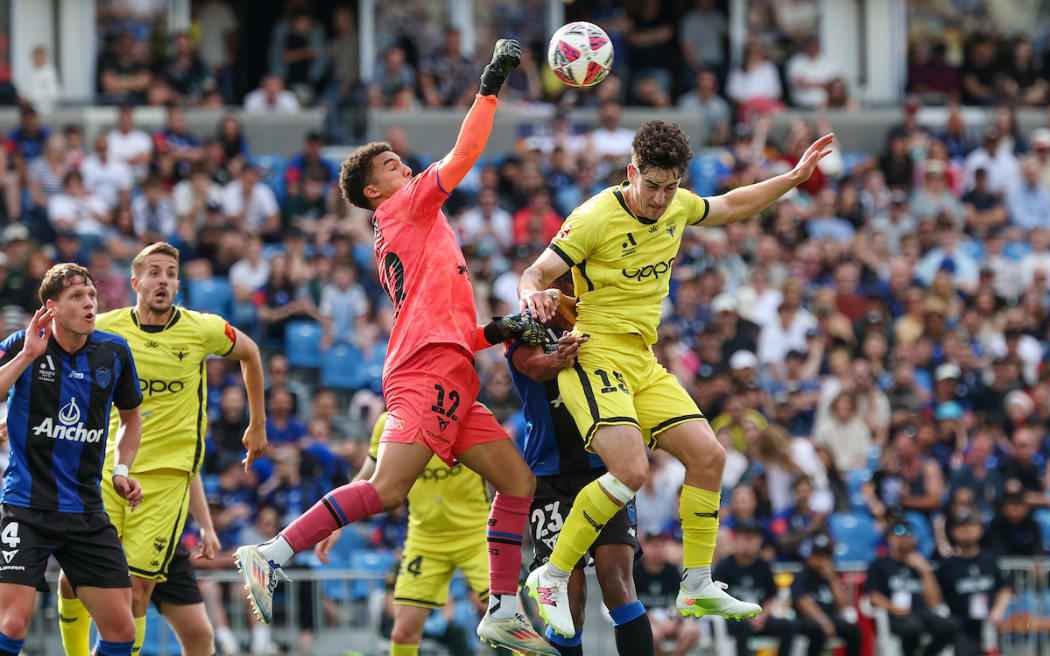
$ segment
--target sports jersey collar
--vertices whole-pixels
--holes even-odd
[[[168,322],[164,326],[148,325],[142,325],[140,324],[134,307],[130,309],[131,320],[135,326],[144,332],[161,332],[174,326],[180,318],[182,311],[175,305],[172,315]]]
[[[92,344],[95,331],[92,331],[84,343],[85,344],[75,351],[69,352],[64,349],[53,333],[49,338],[48,343],[48,349],[49,351],[52,347],[59,352],[73,357],[85,350],[88,346]]]
[[[647,225],[651,225],[657,223],[657,219],[651,219],[636,215],[629,207],[623,194],[623,188],[625,188],[628,183],[623,181],[618,189],[614,190],[613,193],[619,203],[624,210],[627,213],[641,223]]]

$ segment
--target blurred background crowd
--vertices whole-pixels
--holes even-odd
[[[933,562],[953,553],[953,528],[979,516],[986,548],[1001,556],[1036,556],[1050,543],[1050,260],[1050,123],[1031,131],[1018,128],[1018,108],[1046,106],[1050,52],[1039,34],[1018,36],[1024,17],[1000,15],[999,3],[930,1],[916,3],[900,117],[877,150],[835,152],[811,180],[751,222],[686,232],[675,266],[656,354],[694,396],[728,450],[720,551],[727,557],[756,533],[766,560],[796,562],[813,552],[812,541],[830,531],[838,561],[866,563],[885,551],[882,532],[905,525],[923,556]],[[117,105],[116,123],[89,140],[81,125],[49,121],[63,86],[47,48],[34,48],[32,78],[0,83],[0,101],[19,105],[19,121],[0,153],[0,326],[4,335],[25,326],[41,276],[54,261],[76,261],[94,272],[103,310],[132,304],[128,261],[144,244],[165,239],[182,250],[182,303],[223,315],[258,340],[265,350],[269,453],[247,474],[239,466],[247,403],[233,365],[219,358],[208,363],[209,434],[204,476],[220,537],[227,548],[267,537],[355,473],[366,456],[370,426],[382,408],[381,371],[393,312],[378,283],[366,215],[347,206],[335,186],[339,163],[324,147],[348,138],[343,111],[468,106],[487,47],[460,54],[461,31],[430,18],[428,2],[391,3],[379,16],[373,76],[360,78],[356,6],[298,0],[264,4],[260,10],[214,0],[192,3],[192,29],[168,34],[151,16],[119,11],[121,2],[100,2],[100,40],[95,103]],[[591,93],[566,92],[545,69],[543,24],[530,19],[543,2],[482,2],[477,44],[512,33],[529,45],[503,99],[557,105],[553,117],[521,126],[513,151],[484,160],[445,205],[470,265],[481,318],[517,311],[516,280],[580,201],[623,178],[633,132],[621,124],[624,106],[675,107],[703,115],[707,131],[684,184],[702,194],[717,194],[789,169],[816,135],[830,130],[824,109],[851,111],[859,106],[817,35],[818,3],[812,0],[751,0],[739,58],[731,55],[727,2],[592,2],[566,6],[567,16],[601,23],[615,40],[616,73]],[[186,108],[243,108],[244,112],[295,112],[310,106],[325,107],[330,116],[291,158],[256,151],[232,112],[205,133],[187,128]],[[680,465],[656,451],[650,482],[638,496],[639,533],[653,544],[650,571],[674,562]],[[479,354],[483,401],[515,436],[525,425],[501,348]],[[391,554],[404,536],[403,511],[348,532],[336,563],[348,567],[355,553]],[[394,126],[384,137],[417,172],[442,153],[416,153],[404,130]],[[164,127],[146,131],[137,124],[136,107],[164,106]],[[934,128],[918,121],[922,109],[942,105],[947,120]],[[802,109],[784,129],[773,129],[772,116],[787,108]],[[577,123],[566,109],[594,106],[596,122]],[[980,129],[964,120],[964,106],[987,108]],[[382,570],[394,562],[385,555],[366,562]]]

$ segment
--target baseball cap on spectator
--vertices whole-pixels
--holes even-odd
[[[893,521],[887,528],[887,534],[902,537],[913,537],[914,535],[913,529],[910,523],[906,519],[900,518]]]
[[[1032,399],[1027,393],[1022,390],[1014,390],[1007,394],[1004,400],[1004,407],[1008,408],[1016,406],[1028,413],[1035,411],[1035,405]]]
[[[961,369],[954,363],[948,362],[938,366],[935,372],[935,380],[938,382],[945,380],[956,380],[961,378]]]
[[[731,295],[723,292],[715,297],[712,302],[712,311],[716,313],[727,311],[732,312],[736,312],[738,308],[737,300]]]
[[[751,368],[757,367],[758,361],[754,353],[744,350],[734,352],[730,359],[730,369],[737,370]]]
[[[1050,129],[1046,128],[1040,128],[1035,130],[1032,134],[1031,140],[1033,148],[1038,149],[1050,149]]]
[[[790,348],[786,354],[785,358],[789,360],[794,359],[806,360],[808,356],[807,351],[795,348]]]
[[[961,419],[964,413],[961,405],[954,401],[947,401],[939,404],[936,409],[934,418],[938,421],[953,421]]]
[[[30,234],[28,228],[24,225],[16,223],[5,228],[2,234],[2,240],[5,245],[8,244],[21,241],[28,241]]]

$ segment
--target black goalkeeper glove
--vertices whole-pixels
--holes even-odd
[[[522,313],[503,317],[496,317],[483,328],[485,338],[492,344],[497,344],[511,340],[519,340],[527,345],[534,346],[541,346],[545,344],[547,334],[544,326],[527,314]]]
[[[480,90],[480,95],[497,95],[509,74],[519,65],[521,56],[521,47],[517,40],[509,39],[499,39],[495,45],[492,60],[485,68],[481,77]]]

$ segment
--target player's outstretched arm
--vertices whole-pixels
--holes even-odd
[[[529,312],[541,322],[547,322],[557,314],[559,296],[549,293],[548,289],[554,281],[569,270],[569,266],[562,257],[549,247],[521,275],[518,287],[520,308],[524,312]]]
[[[238,329],[234,329],[236,339],[234,347],[227,357],[240,361],[242,373],[248,400],[250,417],[249,424],[242,439],[246,452],[244,461],[245,471],[249,469],[255,459],[263,455],[267,445],[267,438],[265,430],[266,418],[263,368],[261,355],[257,344],[248,336]]]
[[[810,145],[794,168],[788,172],[761,182],[735,189],[725,194],[710,198],[710,206],[707,217],[701,223],[705,226],[715,226],[728,224],[752,218],[786,193],[809,179],[822,159],[832,153],[831,145],[834,140],[834,134],[828,133]]]
[[[438,165],[439,180],[443,189],[449,192],[458,185],[476,163],[483,152],[492,129],[497,103],[497,96],[506,78],[520,63],[520,46],[516,40],[501,39],[496,43],[491,61],[483,71],[479,92],[465,118],[453,149]]]
[[[195,559],[202,559],[212,560],[221,550],[221,544],[216,533],[207,500],[201,476],[199,472],[190,483],[189,511],[200,528],[201,532],[201,542],[194,556]]]

